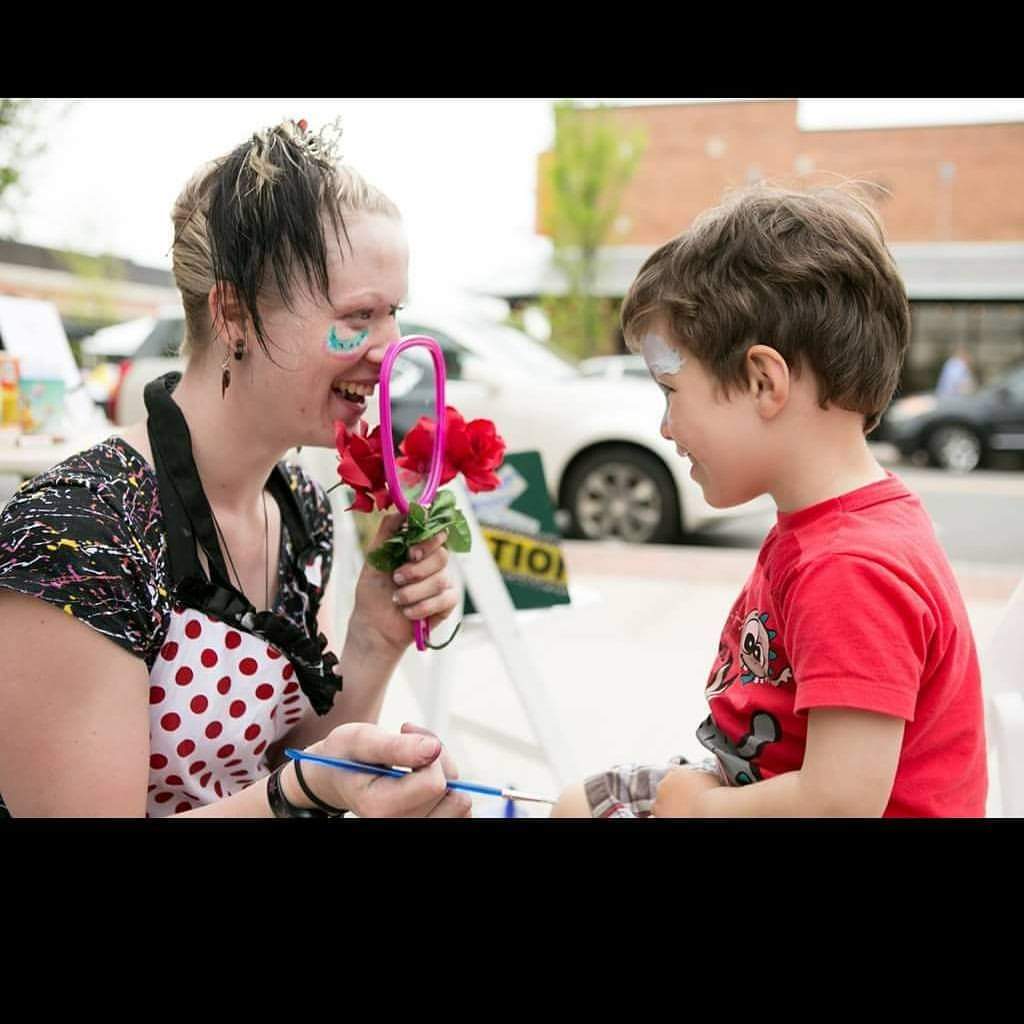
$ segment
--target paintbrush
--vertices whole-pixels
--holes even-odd
[[[339,758],[326,757],[289,748],[284,751],[289,758],[313,762],[357,772],[399,778],[411,773],[410,768],[397,768],[371,764]],[[447,789],[475,794],[501,797],[514,800],[556,804],[555,798],[525,792],[509,788],[501,788],[460,780],[448,780]]]

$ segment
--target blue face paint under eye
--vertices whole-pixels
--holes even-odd
[[[332,324],[326,342],[326,347],[328,352],[336,354],[348,353],[360,347],[368,338],[368,330],[363,330],[351,338],[345,339],[341,339],[337,336],[335,328]]]

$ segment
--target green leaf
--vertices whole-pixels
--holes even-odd
[[[410,522],[407,527],[407,533],[408,543],[410,546],[415,543],[421,538],[430,525],[429,521],[426,521],[422,524],[413,524]]]
[[[421,528],[426,525],[427,519],[427,512],[422,506],[415,502],[411,502],[409,507],[408,518],[409,524]]]
[[[449,532],[445,547],[458,553],[469,551],[471,547],[471,537],[465,517],[455,504],[454,495],[448,491],[441,491],[429,509],[411,501],[407,520],[396,534],[384,541],[382,545],[367,555],[367,559],[373,567],[389,574],[407,561],[410,548],[429,540],[443,531]]]
[[[464,516],[460,513],[459,518],[450,526],[448,540],[445,546],[457,553],[464,553],[471,550],[472,539],[468,524]]]
[[[434,501],[430,507],[430,511],[432,516],[437,514],[445,510],[455,508],[455,498],[453,492],[445,490],[441,490],[436,495]]]
[[[386,573],[390,573],[408,560],[408,550],[410,546],[408,523],[404,523],[396,534],[386,540],[378,547],[367,554],[367,560],[374,568]]]
[[[430,529],[432,533],[436,533],[438,528],[443,529],[447,528],[454,521],[454,517],[448,517],[444,518],[440,518],[436,520],[432,520],[428,522],[426,529]]]
[[[393,572],[407,560],[405,551],[398,552],[390,551],[383,546],[368,553],[367,559],[373,567],[382,572],[389,574]]]
[[[419,532],[415,543],[420,543],[429,539],[446,529],[451,525],[440,521],[439,523],[432,523]]]

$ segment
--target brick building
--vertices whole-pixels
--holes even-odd
[[[641,262],[655,247],[684,229],[700,211],[717,203],[727,189],[765,179],[789,183],[819,184],[838,178],[857,178],[878,210],[911,300],[914,330],[903,385],[907,391],[931,386],[946,355],[959,340],[972,347],[982,380],[1024,357],[1024,123],[810,131],[798,127],[796,100],[614,107],[606,113],[627,129],[640,129],[646,137],[646,149],[627,191],[609,243],[602,251],[597,289],[601,295],[620,299]],[[506,298],[524,300],[565,290],[560,275],[551,265],[533,268],[498,289]],[[537,228],[543,235],[544,187],[538,187]],[[611,348],[622,347],[620,339],[609,339]]]

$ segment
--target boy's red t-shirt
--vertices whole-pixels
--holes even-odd
[[[922,505],[897,477],[889,473],[887,479],[793,513],[781,514],[761,548],[756,567],[730,613],[706,690],[712,713],[697,732],[701,742],[715,753],[731,784],[745,784],[801,768],[805,748],[808,709],[822,707],[854,708],[902,718],[907,721],[894,787],[884,816],[983,817],[987,790],[987,765],[979,664],[967,613],[951,568]]]

